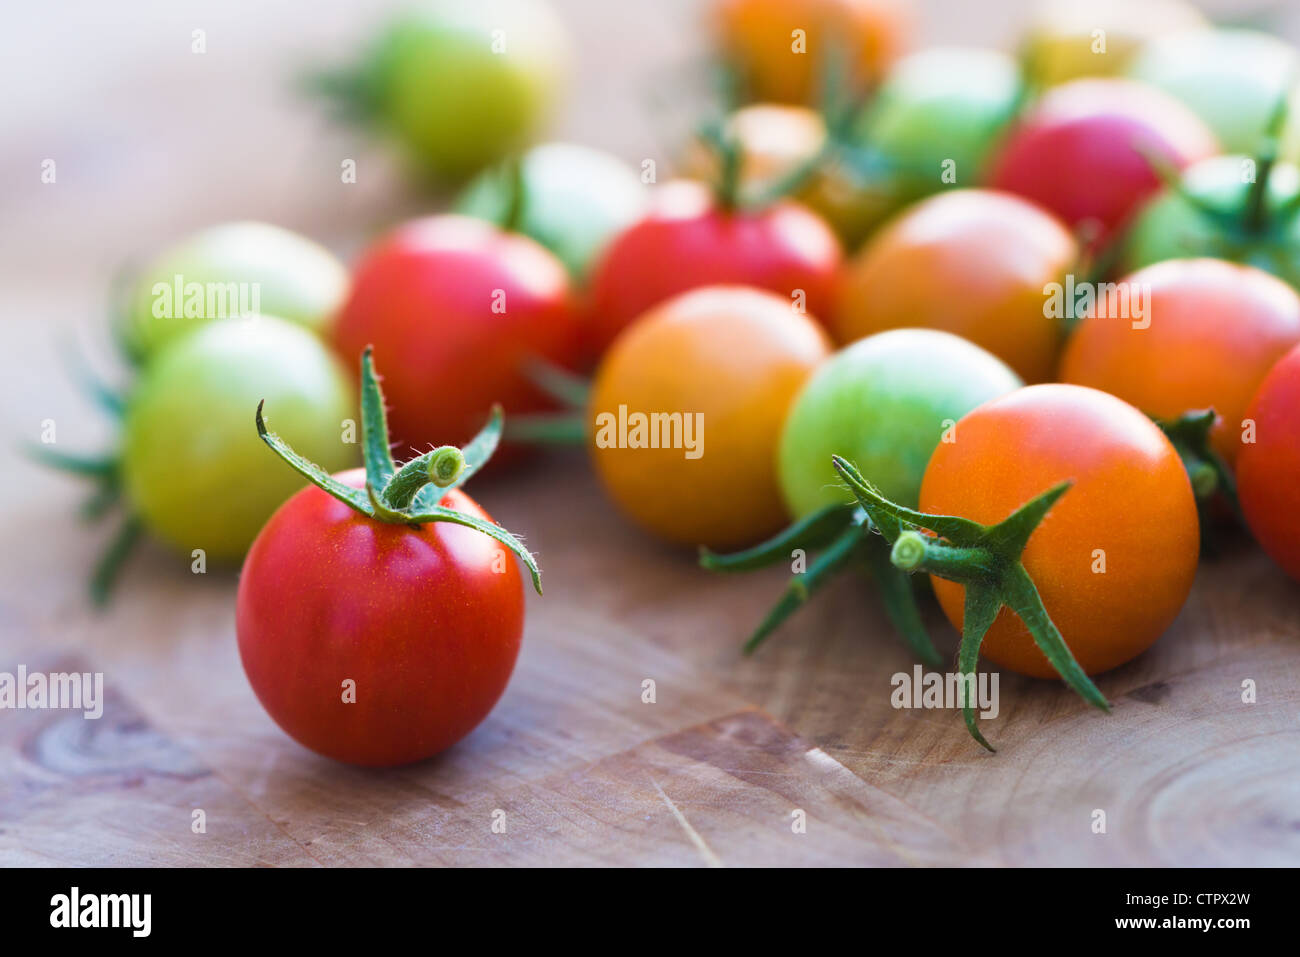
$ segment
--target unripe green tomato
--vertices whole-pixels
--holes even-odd
[[[1276,212],[1297,201],[1300,191],[1300,169],[1290,163],[1280,163],[1271,168],[1265,196],[1265,216],[1256,228],[1247,222],[1248,195],[1255,185],[1248,180],[1258,172],[1254,160],[1241,154],[1206,158],[1183,171],[1182,184],[1187,193],[1214,209],[1225,211],[1224,221],[1216,221],[1192,206],[1183,196],[1166,188],[1137,215],[1124,241],[1120,272],[1125,273],[1168,259],[1211,257],[1259,267],[1300,289],[1300,218],[1294,208],[1286,215]]]
[[[128,350],[137,361],[146,362],[164,345],[212,319],[239,317],[252,313],[277,316],[322,334],[341,304],[348,282],[346,267],[322,245],[293,232],[262,222],[231,222],[204,229],[171,246],[135,275],[121,334]]]
[[[904,167],[907,184],[918,195],[927,195],[947,185],[976,186],[987,156],[1013,117],[1020,95],[1021,83],[1018,65],[1010,56],[994,50],[958,47],[936,47],[906,56],[892,67],[869,110],[861,133],[864,141]],[[950,169],[956,179],[946,180],[942,177]]]
[[[266,520],[305,480],[278,460],[258,436],[254,418],[259,401],[266,399],[268,428],[282,435],[300,454],[332,473],[354,465],[358,446],[347,441],[345,421],[356,419],[354,388],[340,363],[315,336],[298,326],[272,317],[215,320],[160,351],[143,371],[128,400],[123,436],[122,467],[125,495],[152,534],[186,553],[201,548],[210,560],[239,561]]]
[[[1294,119],[1300,102],[1296,84],[1300,59],[1293,47],[1272,35],[1248,29],[1207,29],[1167,35],[1146,44],[1128,71],[1131,77],[1161,89],[1186,103],[1212,130],[1225,152],[1255,154],[1260,150],[1268,125],[1280,100],[1286,95],[1290,117],[1283,132],[1284,156],[1295,156],[1296,125]]]
[[[778,455],[778,470],[782,492],[791,514],[798,518],[830,504],[853,502],[853,497],[838,478],[830,462],[833,454],[848,459],[889,498],[910,508],[917,505],[922,478],[932,452],[941,441],[956,438],[954,424],[975,407],[1024,385],[1006,363],[960,336],[936,330],[908,328],[888,331],[864,338],[842,349],[819,367],[796,398],[784,423]]]
[[[609,239],[641,217],[647,203],[647,189],[634,169],[620,159],[608,153],[580,145],[559,142],[540,145],[525,152],[520,160],[524,198],[517,229],[549,249],[561,260],[575,279],[581,280]],[[514,182],[509,168],[498,168],[485,172],[470,183],[454,204],[458,212],[502,224],[513,201]]]
[[[445,181],[460,181],[523,147],[534,134],[558,98],[568,67],[571,48],[566,30],[546,0],[427,0],[399,14],[378,41],[368,68],[377,120],[404,148],[411,160],[433,178]]]

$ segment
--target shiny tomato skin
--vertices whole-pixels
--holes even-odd
[[[779,530],[788,520],[777,478],[777,456],[782,424],[794,398],[811,373],[830,353],[830,343],[817,322],[793,309],[787,298],[751,288],[722,286],[697,289],[673,298],[649,311],[618,338],[595,373],[588,410],[590,452],[599,478],[620,509],[646,531],[670,543],[726,549],[752,544]],[[642,448],[608,441],[617,436],[602,432],[602,417],[616,416],[621,405],[630,413],[698,415],[701,425],[699,454],[689,459],[681,447]]]
[[[589,298],[589,347],[594,355],[601,355],[621,330],[648,309],[678,293],[703,286],[723,284],[752,285],[792,299],[797,289],[804,291],[807,312],[824,321],[833,307],[834,285],[842,260],[841,246],[828,224],[800,203],[783,201],[762,209],[729,211],[719,208],[710,189],[702,183],[679,180],[661,185],[653,197],[649,214],[614,239],[595,268]]]
[[[1266,376],[1246,412],[1245,418],[1255,426],[1254,443],[1242,443],[1236,466],[1236,475],[1241,506],[1251,530],[1265,551],[1293,578],[1300,582],[1300,345],[1285,355]]]
[[[1172,419],[1192,410],[1214,408],[1219,417],[1211,436],[1215,449],[1231,464],[1241,448],[1241,422],[1248,404],[1271,365],[1300,340],[1300,296],[1283,281],[1261,270],[1212,259],[1170,260],[1142,269],[1119,281],[1131,289],[1149,290],[1147,328],[1135,328],[1132,319],[1089,315],[1076,328],[1063,356],[1060,380],[1110,392],[1155,417]]]
[[[523,367],[533,355],[563,366],[576,365],[582,337],[567,274],[555,256],[531,239],[477,219],[455,215],[439,215],[406,222],[369,249],[355,269],[352,288],[334,329],[334,346],[354,368],[365,346],[373,345],[375,366],[383,371],[383,387],[389,406],[389,425],[397,450],[467,442],[483,424],[493,404],[500,402],[508,415],[552,409],[552,403],[528,380]]]
[[[989,184],[1033,200],[1060,217],[1068,226],[1094,229],[1099,244],[1114,234],[1147,198],[1160,189],[1161,180],[1139,148],[1148,148],[1180,168],[1219,152],[1213,135],[1199,118],[1171,96],[1131,81],[1110,78],[1076,80],[1051,89],[1041,97],[1008,138],[992,161]]]
[[[956,514],[989,525],[1000,521],[1031,499],[1066,478],[1074,482],[1032,535],[1022,559],[1049,613],[1078,662],[1090,674],[1104,672],[1134,658],[1156,641],[1176,617],[1190,590],[1198,562],[1199,524],[1193,493],[1182,462],[1170,442],[1146,416],[1119,399],[1096,390],[1061,384],[1032,385],[978,407],[957,423],[955,442],[939,444],[927,467],[920,494],[920,511],[937,514]],[[1032,677],[1057,677],[1019,618],[1003,607],[982,643],[982,654],[1000,666]],[[948,619],[960,630],[963,620],[964,586],[932,577],[937,597]],[[1094,571],[1104,556],[1104,572]]]
[[[1078,246],[1067,229],[1051,214],[1018,196],[990,190],[962,189],[936,195],[917,203],[891,220],[845,265],[831,331],[838,342],[848,343],[888,329],[915,327],[939,329],[965,337],[1006,362],[1027,382],[1046,381],[1054,375],[1062,339],[1059,324],[1044,315],[1045,285],[1061,281],[1078,258]]]
[[[235,616],[241,660],[255,694],[278,725],[303,746],[338,761],[367,766],[394,766],[429,758],[462,739],[485,718],[505,689],[519,651],[524,619],[523,581],[512,555],[477,530],[448,523],[431,523],[415,528],[372,521],[312,485],[296,494],[274,514],[252,546],[241,573]],[[485,519],[490,517],[469,497],[456,489],[443,498],[442,505]],[[352,487],[364,487],[364,470],[357,469],[335,476]],[[344,702],[344,681],[355,681],[355,702]]]

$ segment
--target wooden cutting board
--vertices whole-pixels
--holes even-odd
[[[331,4],[230,2],[183,5],[145,0],[149,14],[126,21],[101,4],[30,5],[11,12],[0,65],[36,97],[10,98],[0,108],[0,280],[5,290],[0,386],[0,669],[104,671],[109,701],[99,722],[58,712],[0,711],[0,864],[825,864],[1072,863],[1093,864],[1300,864],[1300,590],[1243,541],[1203,569],[1184,615],[1150,653],[1099,680],[1115,711],[1101,716],[1055,684],[1003,676],[1000,717],[986,729],[1000,753],[983,753],[951,712],[892,709],[890,676],[913,667],[870,593],[847,579],[831,587],[750,660],[737,649],[783,581],[779,573],[718,579],[632,529],[607,505],[580,457],[559,457],[512,478],[476,484],[475,493],[504,524],[527,534],[545,568],[547,596],[531,600],[523,653],[507,694],[481,728],[444,756],[414,767],[375,773],[341,766],[309,754],[283,735],[257,704],[241,672],[233,633],[234,573],[190,574],[188,562],[153,548],[131,565],[116,605],[101,617],[86,608],[83,580],[103,536],[75,524],[76,486],[22,462],[13,445],[53,417],[69,447],[93,447],[105,434],[61,374],[55,346],[68,329],[101,327],[105,290],[123,260],[209,222],[240,217],[268,219],[325,239],[346,254],[391,220],[431,208],[395,186],[389,154],[334,129],[290,91],[296,70],[349,56],[394,0]],[[704,108],[677,82],[701,51],[698,3],[636,4],[558,0],[575,37],[575,80],[557,134],[669,167],[681,133]],[[1028,0],[993,6],[929,0],[918,5],[919,41],[1013,46]],[[932,609],[929,623],[947,652],[956,636]],[[358,159],[358,183],[340,185],[340,159]],[[681,130],[646,103],[674,99]],[[58,159],[58,184],[40,182],[40,162]],[[190,53],[195,26],[208,30],[207,54]],[[1244,680],[1257,682],[1258,703],[1241,702]],[[655,681],[656,703],[642,703],[644,680]],[[1093,833],[1094,811],[1106,812],[1106,833]],[[206,832],[191,829],[201,808]]]
[[[1203,568],[1184,615],[1150,653],[1099,680],[1115,711],[1097,714],[1059,685],[1002,675],[1000,717],[984,726],[1000,753],[987,755],[968,738],[957,713],[892,709],[890,677],[913,664],[885,626],[873,595],[850,578],[833,587],[750,660],[737,647],[781,582],[780,573],[719,579],[633,530],[606,504],[579,454],[565,454],[477,490],[502,522],[525,533],[545,568],[547,595],[531,598],[524,650],[505,698],[479,729],[447,754],[416,766],[380,772],[344,767],[305,751],[280,732],[257,704],[240,669],[233,630],[234,573],[190,574],[188,561],[151,549],[131,566],[114,607],[101,617],[84,607],[77,582],[88,553],[69,533],[58,586],[36,580],[45,570],[28,565],[30,590],[6,597],[0,669],[104,671],[109,703],[99,722],[56,711],[0,712],[0,864],[744,865],[749,864],[1294,864],[1300,860],[1300,590],[1243,541]],[[5,541],[19,545],[66,521],[55,502],[6,518]],[[932,609],[931,627],[950,651],[956,636]],[[1258,703],[1243,704],[1240,686],[1256,681]],[[644,680],[655,681],[655,703],[643,702]],[[1092,831],[1097,809],[1106,812],[1106,833]],[[191,829],[195,809],[204,811],[205,833]]]

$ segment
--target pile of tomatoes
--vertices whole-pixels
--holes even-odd
[[[1241,520],[1288,575],[1300,579],[1300,122],[1296,51],[1264,32],[1216,28],[1179,0],[1161,0],[1137,14],[1127,3],[1047,4],[1026,29],[1021,58],[978,48],[913,49],[908,8],[895,0],[709,0],[707,18],[731,96],[674,155],[626,162],[587,145],[532,142],[560,91],[570,40],[545,0],[510,0],[489,20],[467,0],[432,0],[397,18],[364,60],[328,88],[400,149],[420,176],[457,191],[449,210],[394,225],[347,270],[310,241],[261,224],[222,225],[180,242],[140,273],[118,327],[139,378],[121,401],[122,445],[106,460],[63,459],[127,502],[130,527],[243,565],[238,614],[240,649],[253,686],[279,724],[315,751],[366,765],[413,761],[449,746],[482,719],[505,687],[523,631],[523,581],[505,552],[532,557],[438,470],[459,454],[477,470],[497,444],[496,405],[507,417],[500,469],[527,463],[530,434],[580,437],[610,498],[644,532],[703,552],[706,566],[734,570],[790,561],[791,585],[755,639],[767,635],[835,571],[860,566],[878,581],[891,617],[920,657],[940,663],[918,617],[910,572],[928,571],[940,607],[963,636],[957,670],[972,674],[979,655],[1026,676],[1061,677],[1093,704],[1106,704],[1090,678],[1140,655],[1182,609],[1210,531]],[[259,316],[219,317],[200,307],[159,315],[159,291],[181,275],[200,284],[257,283]],[[362,377],[358,400],[341,369]],[[272,462],[259,437],[293,467]]]

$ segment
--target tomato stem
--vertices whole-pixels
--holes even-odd
[[[803,572],[792,574],[782,594],[748,639],[743,652],[750,654],[821,587],[854,559],[875,580],[888,617],[913,653],[932,666],[942,662],[923,625],[910,581],[889,563],[885,542],[875,538],[865,512],[852,506],[832,504],[803,517],[772,538],[752,548],[724,556],[702,548],[699,561],[704,568],[721,572],[743,572],[791,560],[796,550],[805,552],[822,550]]]
[[[499,443],[504,419],[500,406],[493,406],[487,425],[464,447],[440,446],[396,468],[389,451],[391,446],[384,411],[384,401],[370,351],[367,347],[361,359],[362,440],[367,479],[365,489],[356,489],[342,483],[297,453],[267,426],[263,414],[264,402],[259,402],[255,418],[258,435],[277,455],[311,483],[371,520],[393,524],[420,525],[430,522],[447,522],[473,528],[509,548],[528,568],[536,591],[542,593],[539,567],[533,557],[518,538],[496,524],[441,504],[449,491],[463,486],[489,459]]]
[[[957,516],[924,514],[901,506],[884,497],[851,463],[837,455],[831,461],[879,533],[892,545],[891,562],[906,573],[920,571],[964,585],[966,592],[962,636],[958,654],[960,674],[974,678],[980,644],[1003,605],[1021,618],[1040,650],[1064,681],[1090,704],[1107,711],[1110,705],[1077,662],[1049,615],[1020,557],[1031,535],[1071,484],[1064,481],[1031,500],[999,524],[988,526]],[[993,750],[977,728],[972,701],[962,699],[963,718],[971,735],[984,747]]]
[[[498,225],[504,232],[519,232],[523,223],[524,215],[528,201],[523,158],[520,154],[507,159],[501,172],[505,180],[507,202]]]

